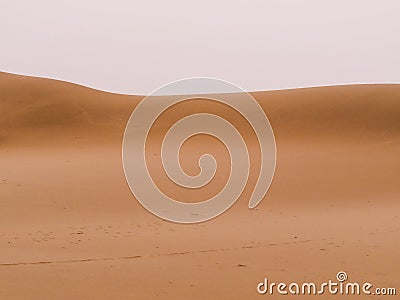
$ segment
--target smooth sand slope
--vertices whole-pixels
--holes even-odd
[[[256,210],[248,210],[247,204],[253,178],[243,194],[232,208],[214,220],[194,225],[182,225],[164,221],[147,212],[133,197],[125,180],[121,160],[122,139],[127,120],[142,97],[111,94],[64,82],[0,73],[0,299],[216,299],[291,298],[278,295],[257,295],[256,286],[265,277],[274,282],[326,281],[335,278],[338,271],[346,271],[351,281],[361,282],[368,281],[379,287],[396,287],[400,294],[400,267],[399,263],[400,231],[400,85],[371,85],[341,86],[253,93],[271,121],[277,144],[277,169],[270,191]],[[198,169],[195,158],[209,150],[223,161],[226,151],[220,144],[206,138],[200,138],[183,149],[181,158],[188,173],[195,174]],[[217,176],[221,179],[208,188],[186,197],[183,192],[181,201],[199,201],[212,195],[223,185],[228,165],[220,163]],[[151,161],[155,171],[159,168],[159,153],[155,140]],[[159,182],[170,193],[174,192],[161,172],[155,172]],[[180,113],[200,108],[194,104],[180,108]],[[340,297],[327,294],[316,298],[335,299]],[[366,295],[346,298],[367,299]],[[215,109],[204,104],[201,109]],[[311,296],[295,296],[301,300]]]

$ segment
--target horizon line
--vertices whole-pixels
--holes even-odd
[[[104,90],[73,81],[69,81],[65,79],[36,75],[28,74],[16,73],[0,70],[0,74],[5,74],[33,78],[49,80],[70,84],[101,92],[111,94],[123,96],[131,96],[146,97],[152,94],[155,90],[149,93],[145,94],[131,94],[119,92]],[[253,93],[272,92],[287,91],[307,89],[350,86],[373,85],[400,85],[400,82],[382,82],[372,83],[354,82],[349,83],[325,85],[314,85],[295,87],[284,88],[270,89],[265,89],[248,91],[243,89],[244,92],[252,94]],[[206,95],[225,94],[229,94],[234,92],[216,92],[212,93],[197,93],[173,94],[153,95],[153,97],[171,96],[178,95],[191,95],[189,96],[198,95]],[[173,81],[168,82],[162,86],[176,81],[193,78],[212,78],[214,77],[201,76],[196,77],[187,77],[183,78]]]

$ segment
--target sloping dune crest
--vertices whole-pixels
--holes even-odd
[[[277,146],[277,169],[270,190],[257,209],[249,211],[247,204],[250,188],[246,190],[231,209],[212,221],[193,225],[182,225],[163,221],[147,212],[134,198],[125,182],[121,158],[122,139],[126,124],[133,110],[143,97],[112,94],[61,81],[0,73],[0,299],[152,299],[156,298],[187,299],[257,299],[256,285],[267,276],[271,281],[282,282],[324,281],[335,278],[337,271],[346,271],[352,281],[367,281],[382,287],[400,287],[400,271],[396,267],[400,238],[400,85],[358,85],[323,87],[251,93],[267,114],[275,134]],[[266,295],[273,300],[283,296]]]

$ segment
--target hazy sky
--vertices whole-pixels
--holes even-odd
[[[22,1],[1,1],[0,12],[1,43],[0,48],[0,70],[9,72],[54,78],[74,82],[104,90],[132,94],[145,94],[168,82],[187,77],[205,76],[220,78],[234,83],[249,91],[309,86],[355,83],[400,83],[400,0],[365,1],[343,0],[327,1],[319,0],[209,1],[148,1],[101,1],[97,0],[81,1],[60,1],[52,0]]]

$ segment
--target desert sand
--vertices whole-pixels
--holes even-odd
[[[353,282],[370,282],[378,287],[395,287],[400,293],[400,154],[400,85],[358,85],[323,87],[251,93],[266,112],[274,131],[277,145],[277,164],[275,176],[268,194],[256,209],[248,210],[247,205],[250,190],[246,189],[234,206],[222,215],[208,222],[186,225],[165,221],[146,211],[133,196],[125,180],[121,156],[123,133],[130,115],[142,97],[112,94],[69,83],[53,80],[0,73],[0,299],[285,299],[291,296],[257,294],[256,286],[265,277],[274,282],[321,282],[336,278],[337,271],[345,271]],[[187,173],[196,173],[197,165],[188,159],[210,149],[223,159],[224,149],[214,141],[198,139],[186,151]],[[189,201],[198,201],[214,193],[222,184],[218,183],[212,188],[188,197]],[[381,299],[372,296],[345,296],[346,299]],[[315,299],[336,299],[341,297],[326,294]],[[159,155],[153,155],[154,168],[158,168]],[[227,171],[222,168],[217,175],[224,177]],[[295,296],[299,299],[310,299],[311,296]]]

